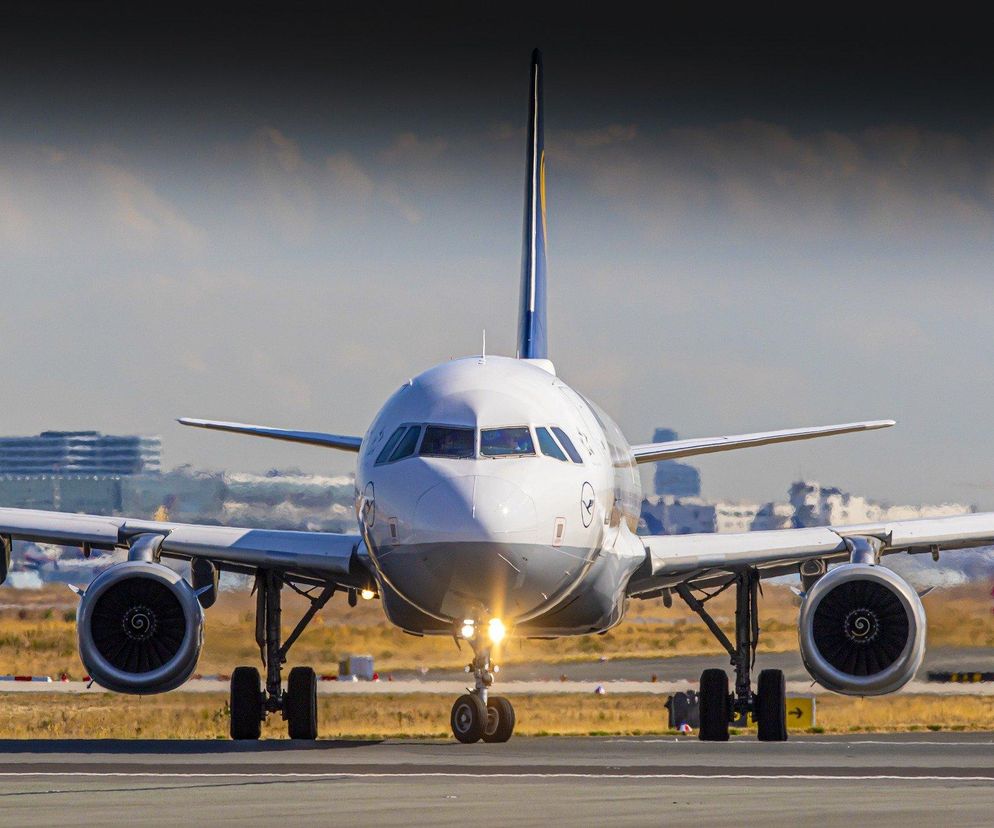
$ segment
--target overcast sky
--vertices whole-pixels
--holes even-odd
[[[674,19],[659,32],[619,7],[606,19],[540,19],[510,7],[470,20],[453,6],[414,15],[378,7],[315,16],[304,6],[217,6],[209,18],[178,5],[151,18],[93,3],[0,14],[0,434],[76,428],[162,434],[166,464],[249,470],[294,466],[313,471],[348,471],[352,456],[180,428],[173,417],[194,416],[360,434],[387,395],[406,378],[449,357],[478,353],[485,327],[489,351],[513,354],[523,199],[528,54],[537,44],[545,53],[551,354],[562,377],[610,411],[634,443],[664,424],[689,437],[893,416],[900,425],[891,430],[701,459],[707,495],[782,500],[790,481],[801,475],[892,502],[963,501],[994,509],[994,86],[987,48],[953,31],[815,29],[793,24],[709,27]]]

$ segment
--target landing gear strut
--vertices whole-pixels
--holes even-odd
[[[514,729],[515,717],[513,706],[505,697],[490,695],[488,690],[493,683],[497,667],[491,664],[489,647],[476,639],[469,641],[474,650],[474,659],[467,667],[467,671],[474,674],[475,688],[458,698],[451,709],[450,723],[453,734],[460,742],[468,744],[482,740],[491,743],[509,741]]]
[[[259,671],[253,667],[237,667],[232,674],[230,706],[231,710],[230,734],[236,740],[259,739],[262,725],[269,713],[280,713],[287,722],[290,739],[317,739],[317,685],[315,673],[311,667],[295,667],[290,672],[286,692],[282,688],[282,668],[291,647],[313,618],[335,592],[334,585],[326,585],[317,593],[301,589],[276,570],[260,570],[257,575],[256,639],[267,675],[263,689]],[[310,600],[310,606],[286,640],[282,640],[281,590],[285,584]]]
[[[722,670],[711,669],[703,671],[700,688],[700,739],[704,741],[727,741],[730,724],[745,725],[749,716],[757,723],[759,741],[787,741],[785,683],[782,670],[764,670],[760,673],[756,694],[752,691],[751,670],[754,665],[759,636],[758,595],[760,576],[754,568],[738,571],[730,581],[700,601],[685,582],[677,586],[676,591],[692,610],[699,615],[715,637],[728,652],[735,675],[734,691],[729,694],[727,674]],[[705,603],[734,585],[736,598],[735,623],[735,641],[734,645],[705,608]]]

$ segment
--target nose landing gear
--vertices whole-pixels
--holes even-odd
[[[514,729],[515,717],[513,706],[505,697],[489,695],[489,688],[493,683],[497,665],[491,665],[489,649],[475,638],[469,641],[474,650],[474,658],[467,668],[467,672],[473,672],[475,680],[474,689],[458,698],[451,709],[450,723],[453,734],[458,741],[468,744],[482,740],[489,743],[509,741]]]

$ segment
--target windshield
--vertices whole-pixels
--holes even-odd
[[[481,455],[493,457],[531,455],[535,453],[534,446],[529,428],[525,427],[512,427],[508,428],[486,429],[481,431]]]
[[[567,434],[559,426],[553,426],[552,430],[565,450],[569,455],[573,462],[578,463],[583,463],[582,458]]]
[[[461,428],[441,426],[427,426],[419,454],[425,456],[456,458],[473,458],[475,454],[475,431],[471,428]]]
[[[561,461],[568,462],[565,454],[545,427],[537,427],[536,431],[540,448],[543,454]]]

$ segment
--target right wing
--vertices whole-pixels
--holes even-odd
[[[358,437],[316,432],[293,430],[229,422],[187,418],[181,418],[177,420],[181,425],[281,440],[338,449],[357,453],[361,447],[362,439]]]
[[[357,552],[361,539],[359,535],[258,529],[163,522],[126,518],[7,508],[0,508],[0,537],[39,542],[110,550],[116,548],[127,549],[137,536],[151,534],[164,536],[160,549],[164,556],[184,559],[207,558],[224,569],[244,571],[273,567],[295,574],[347,582],[358,574],[363,582],[367,580]]]
[[[636,462],[640,464],[745,448],[879,429],[895,425],[895,420],[875,420],[820,427],[813,427],[704,438],[696,438],[658,443],[641,444],[632,446]]]

